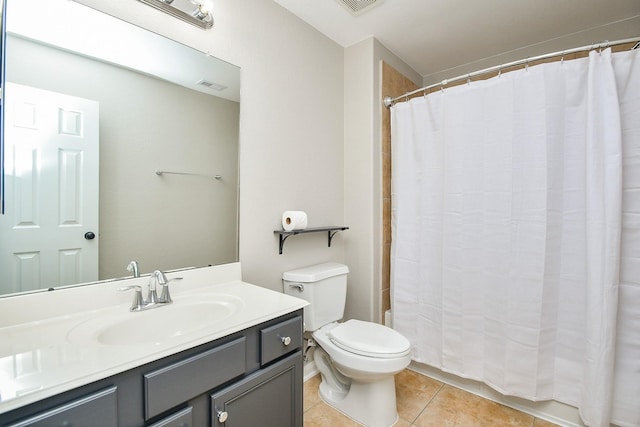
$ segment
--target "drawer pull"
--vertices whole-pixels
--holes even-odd
[[[291,343],[291,337],[287,336],[285,337],[280,337],[281,340],[284,345],[287,346]]]
[[[220,423],[224,423],[228,418],[228,412],[224,411],[217,410],[217,416],[218,420]]]

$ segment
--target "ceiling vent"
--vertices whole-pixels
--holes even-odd
[[[341,4],[352,14],[357,16],[371,9],[375,6],[383,2],[385,0],[336,0]]]
[[[208,81],[203,79],[197,82],[198,85],[204,86],[210,89],[218,91],[222,91],[228,88],[228,86],[226,86]]]

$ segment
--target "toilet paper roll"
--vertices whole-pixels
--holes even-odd
[[[282,216],[282,226],[285,231],[290,231],[294,230],[303,229],[307,227],[307,214],[303,211],[285,211]]]

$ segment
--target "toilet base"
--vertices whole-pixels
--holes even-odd
[[[394,375],[390,375],[383,378],[368,382],[363,382],[351,379],[350,384],[342,384],[342,380],[337,382],[331,369],[323,363],[317,364],[322,376],[322,381],[319,388],[319,394],[323,401],[353,420],[367,427],[390,427],[398,421],[396,402]],[[315,357],[319,356],[318,350],[328,358],[324,350],[317,348]]]
[[[392,378],[383,380],[378,383],[368,383],[364,384],[352,383],[348,394],[342,400],[331,399],[331,394],[324,390],[323,384],[326,385],[324,382],[320,384],[319,394],[323,401],[346,416],[363,425],[369,427],[388,427],[392,426],[397,422],[398,418],[396,406],[394,377],[390,377]],[[393,398],[389,399],[390,391]]]

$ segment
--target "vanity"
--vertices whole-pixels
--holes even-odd
[[[302,311],[305,301],[243,282],[239,262],[168,273],[167,278],[183,278],[171,283],[173,304],[141,312],[130,312],[132,294],[118,291],[123,286],[146,286],[149,278],[143,277],[20,296],[20,304],[9,304],[11,297],[0,301],[0,312],[5,313],[0,320],[0,426],[197,426],[234,427],[271,426],[275,427],[302,426],[302,386],[303,378],[302,337]]]

